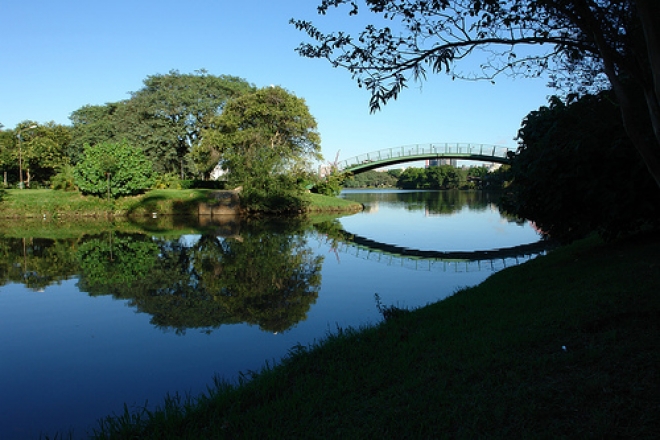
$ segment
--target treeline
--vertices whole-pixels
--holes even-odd
[[[187,74],[172,71],[147,77],[141,89],[131,93],[129,99],[100,105],[86,105],[70,113],[71,125],[23,121],[13,129],[0,130],[0,170],[3,174],[3,187],[52,187],[62,189],[77,188],[87,194],[119,196],[154,187],[181,187],[183,182],[194,180],[205,181],[222,174],[228,184],[244,186],[246,197],[260,204],[265,192],[279,195],[285,202],[312,178],[311,163],[321,158],[317,125],[304,100],[279,87],[257,88],[243,79],[227,75],[216,76],[203,71]]]
[[[457,167],[450,165],[441,165],[424,168],[411,167],[404,170],[398,169],[379,171],[372,170],[352,176],[343,183],[345,188],[389,188],[441,190],[446,189],[467,189],[500,188],[506,175],[504,172],[508,167],[490,172],[486,166],[468,167]]]

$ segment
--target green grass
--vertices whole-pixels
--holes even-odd
[[[331,197],[313,193],[309,193],[305,195],[309,197],[310,203],[309,211],[316,212],[322,211],[326,212],[330,211],[355,212],[361,210],[362,206],[357,203],[336,197]]]
[[[169,397],[158,411],[127,412],[105,420],[96,434],[97,438],[184,439],[213,438],[415,438],[526,438],[545,439],[568,438],[656,438],[660,428],[660,325],[660,238],[650,235],[602,245],[597,239],[588,239],[516,267],[503,270],[476,287],[462,290],[446,300],[406,313],[394,313],[380,325],[358,329],[342,329],[312,347],[295,347],[279,365],[271,366],[234,384],[217,381],[207,395],[192,399]]]
[[[153,190],[138,196],[120,198],[116,200],[109,200],[91,196],[84,196],[77,192],[46,190],[6,190],[0,202],[0,218],[39,218],[110,217],[132,217],[151,216],[153,212],[163,215],[197,216],[199,203],[215,203],[213,196],[214,190],[202,189],[174,190]],[[348,211],[356,211],[361,209],[360,205],[342,199],[314,194],[307,194],[311,202],[309,212]]]

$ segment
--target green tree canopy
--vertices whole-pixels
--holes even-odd
[[[72,123],[72,139],[69,154],[74,164],[81,160],[85,144],[94,145],[105,142],[119,142],[128,136],[129,127],[136,116],[126,111],[126,101],[112,103],[108,103],[104,105],[86,105],[75,111],[69,116]]]
[[[75,168],[74,172],[76,184],[83,193],[102,196],[108,193],[114,197],[136,194],[150,188],[154,183],[154,176],[151,162],[147,159],[142,151],[131,146],[127,142],[117,143],[105,142],[94,146],[86,145],[84,148],[83,159]]]
[[[126,140],[143,151],[152,162],[156,171],[175,173],[182,177],[200,175],[190,157],[190,150],[201,141],[201,131],[209,126],[210,120],[221,112],[228,99],[252,91],[254,87],[241,78],[227,75],[212,75],[203,70],[190,74],[184,74],[172,69],[168,74],[158,74],[146,77],[143,88],[132,93],[129,100],[101,105],[85,106],[72,113],[71,118],[74,130],[74,150],[80,154],[83,144],[93,145],[104,142],[120,142]]]
[[[400,175],[397,182],[397,187],[405,189],[430,189],[434,190],[443,189],[457,189],[466,186],[468,172],[450,165],[441,165],[439,166],[433,166],[426,168],[406,168]]]
[[[14,130],[0,132],[0,167],[5,173],[5,179],[10,172],[9,181],[19,181],[19,170],[22,174],[27,187],[32,180],[46,182],[62,167],[69,164],[68,149],[71,139],[71,128],[52,122],[41,124],[28,120],[18,124]]]
[[[521,217],[533,220],[539,228],[554,238],[566,241],[577,239],[594,230],[609,238],[657,222],[660,217],[660,196],[650,176],[645,172],[642,160],[630,146],[630,140],[626,135],[618,110],[608,91],[594,96],[586,96],[568,105],[557,98],[551,99],[550,104],[530,113],[525,119],[519,133],[521,145],[512,162],[511,173],[513,180],[509,188],[509,209]]]
[[[215,151],[224,170],[228,171],[228,178],[232,183],[243,185],[246,191],[263,190],[267,194],[273,195],[281,189],[290,190],[295,186],[297,176],[308,170],[314,160],[321,160],[320,147],[320,137],[315,119],[310,113],[305,101],[280,87],[267,87],[229,101],[221,114],[212,121],[212,128],[203,132],[202,146],[209,151]]]
[[[398,176],[395,177],[393,174],[388,171],[381,171],[372,170],[357,174],[348,179],[344,182],[344,186],[348,188],[386,187],[392,187],[396,186]]]
[[[307,33],[315,43],[302,43],[297,50],[301,55],[312,58],[325,58],[335,67],[345,67],[359,83],[371,92],[371,107],[374,111],[401,92],[411,80],[424,80],[427,71],[448,73],[452,78],[491,79],[502,73],[535,77],[550,68],[556,87],[565,87],[567,93],[594,93],[601,89],[611,87],[620,105],[619,109],[627,133],[656,183],[660,187],[660,3],[656,0],[441,0],[322,0],[318,12],[325,15],[331,7],[347,6],[350,16],[370,14],[369,23],[356,37],[344,32],[323,33],[309,21],[292,20],[293,25]],[[482,66],[477,72],[460,70],[468,59]]]

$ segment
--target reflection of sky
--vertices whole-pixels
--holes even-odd
[[[424,210],[411,211],[398,204],[385,203],[380,201],[377,210],[342,218],[341,223],[346,231],[372,240],[413,249],[443,251],[468,251],[498,249],[536,242],[540,238],[527,222],[521,225],[509,221],[501,216],[496,207],[492,206],[482,211],[471,210],[466,206],[454,213],[445,215],[429,214]]]
[[[0,285],[0,388],[5,405],[0,412],[0,439],[37,438],[42,428],[52,435],[54,429],[65,430],[71,425],[81,434],[81,427],[92,426],[97,418],[122,411],[124,402],[132,408],[149,403],[160,404],[166,393],[196,394],[205,390],[215,374],[231,379],[240,371],[261,369],[264,363],[279,359],[297,344],[309,345],[340,328],[355,327],[380,321],[373,294],[379,293],[383,304],[414,308],[443,299],[461,287],[477,284],[497,270],[517,262],[437,263],[415,259],[399,259],[377,252],[331,247],[332,241],[322,234],[310,232],[305,235],[309,248],[323,259],[320,294],[308,311],[306,319],[275,335],[246,324],[224,325],[207,333],[202,329],[188,329],[184,335],[155,328],[151,323],[152,315],[137,312],[131,301],[116,300],[109,296],[92,297],[78,290],[76,278],[46,287],[44,292],[35,292],[16,284]],[[533,242],[539,239],[529,224],[520,226],[502,219],[495,208],[478,211],[465,208],[450,215],[427,215],[424,209],[409,212],[402,203],[391,204],[380,201],[377,212],[344,216],[340,221],[347,231],[376,241],[423,250],[484,250]],[[199,240],[199,235],[186,235],[177,239],[189,247]]]

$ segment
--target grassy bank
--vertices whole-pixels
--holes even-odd
[[[160,215],[198,215],[200,204],[217,204],[218,200],[214,195],[217,191],[205,189],[190,189],[188,190],[154,190],[138,196],[120,198],[116,200],[109,200],[91,196],[84,196],[80,193],[49,190],[6,190],[0,202],[0,218],[47,218],[104,217],[149,216],[153,213]],[[336,211],[355,211],[360,209],[359,205],[342,199],[314,194],[308,194],[311,212]]]
[[[660,392],[658,370],[660,357],[660,239],[653,235],[607,244],[591,238],[524,264],[499,272],[477,287],[462,290],[448,299],[414,311],[394,313],[398,310],[385,307],[383,315],[391,317],[378,326],[354,330],[343,329],[314,347],[294,347],[284,361],[236,384],[217,383],[207,396],[192,400],[169,398],[159,411],[127,414],[105,420],[97,438],[440,438],[656,438],[660,428]]]

